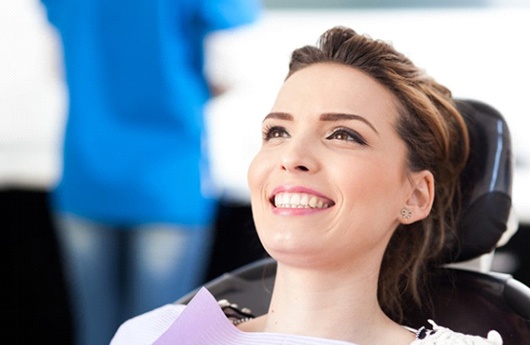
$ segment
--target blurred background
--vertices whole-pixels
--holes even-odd
[[[228,37],[212,36],[206,44],[206,73],[232,86],[229,91],[211,100],[206,109],[213,177],[219,198],[213,253],[206,280],[262,257],[264,253],[253,231],[246,180],[247,166],[261,143],[260,123],[270,107],[286,73],[290,52],[296,47],[315,43],[321,33],[332,26],[343,25],[391,43],[453,92],[455,97],[476,99],[491,105],[505,116],[512,134],[515,162],[513,189],[513,204],[519,229],[508,243],[497,250],[492,269],[508,273],[530,286],[530,135],[530,108],[526,103],[530,89],[529,42],[527,35],[530,31],[530,2],[521,0],[413,0],[409,1],[285,0],[263,0],[264,15],[244,36]],[[41,337],[48,333],[55,343],[72,344],[72,327],[68,292],[65,287],[61,261],[48,208],[48,196],[58,179],[61,165],[60,152],[68,97],[63,77],[62,54],[57,34],[47,21],[43,7],[38,0],[0,1],[0,223],[8,237],[8,252],[15,260],[7,266],[9,276],[15,279],[14,296],[7,296],[14,311],[16,323],[40,323]],[[236,60],[227,59],[219,42],[238,52]]]

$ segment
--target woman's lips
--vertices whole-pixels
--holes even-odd
[[[279,193],[274,196],[273,203],[276,208],[316,208],[320,209],[322,208],[326,208],[330,206],[329,200],[321,198],[317,196],[305,193],[285,193]]]
[[[275,208],[288,209],[296,209],[300,208],[311,209],[324,209],[333,206],[334,202],[328,198],[317,192],[305,187],[289,187],[283,186],[275,189],[271,198],[271,202]]]

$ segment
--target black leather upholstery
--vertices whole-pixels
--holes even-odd
[[[513,173],[513,158],[510,133],[504,118],[497,110],[486,104],[472,100],[457,100],[457,107],[466,120],[470,137],[470,157],[461,178],[461,183],[463,194],[463,208],[457,231],[458,237],[447,242],[443,262],[450,263],[468,260],[492,251],[507,228],[508,220],[512,206],[511,201],[511,193]]]

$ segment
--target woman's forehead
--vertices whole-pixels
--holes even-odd
[[[355,68],[335,63],[319,63],[304,68],[294,73],[284,83],[279,91],[275,102],[272,111],[288,113],[293,115],[310,114],[317,116],[326,113],[337,113],[354,114],[362,116],[377,117],[382,121],[393,123],[398,113],[398,101],[391,91],[367,74]]]

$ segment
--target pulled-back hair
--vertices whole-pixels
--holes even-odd
[[[349,66],[367,74],[389,89],[399,101],[399,114],[396,126],[397,133],[405,143],[407,148],[407,164],[410,171],[430,170],[435,180],[435,199],[429,216],[422,220],[411,224],[398,226],[391,239],[383,257],[379,279],[378,296],[382,309],[392,318],[398,322],[402,321],[404,308],[412,301],[418,305],[425,303],[427,280],[429,269],[436,264],[447,238],[454,238],[455,225],[458,209],[459,191],[459,176],[467,160],[469,148],[469,140],[466,125],[454,102],[450,91],[427,75],[402,54],[398,52],[388,43],[358,34],[352,29],[341,27],[333,27],[321,36],[317,46],[305,46],[294,51],[290,60],[288,78],[297,71],[312,64],[329,62]]]

